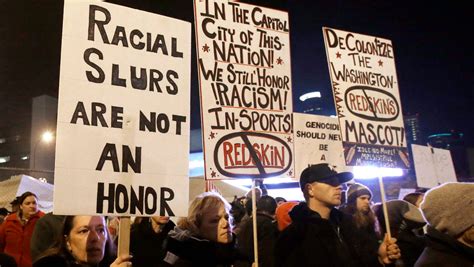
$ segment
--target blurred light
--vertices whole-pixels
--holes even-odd
[[[5,163],[10,161],[10,156],[3,156],[5,157],[0,157],[0,163]]]
[[[47,183],[47,179],[45,178],[38,178],[39,181],[45,183]]]
[[[296,188],[276,189],[269,189],[267,194],[275,198],[278,197],[282,197],[286,199],[288,201],[304,201],[304,197],[302,192],[300,188]]]
[[[321,93],[319,91],[316,91],[312,92],[301,95],[299,99],[303,102],[308,99],[315,98],[321,98]]]
[[[41,140],[46,143],[47,143],[51,142],[54,138],[54,136],[52,132],[50,131],[45,131],[42,135]]]
[[[204,167],[203,152],[197,152],[195,153],[190,153],[189,158],[189,176],[192,177],[203,176],[204,174]]]
[[[6,138],[0,138],[0,144],[5,143],[6,142]]]
[[[30,157],[27,155],[26,156],[22,156],[21,159],[22,160],[26,160]]]
[[[352,170],[355,179],[368,179],[382,177],[398,177],[403,175],[403,170],[399,168],[383,168],[371,166],[354,166]]]

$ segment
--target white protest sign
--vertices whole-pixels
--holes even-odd
[[[431,188],[447,182],[457,182],[457,180],[450,152],[451,151],[447,150],[412,144],[412,150],[418,187]]]
[[[206,179],[251,178],[262,178],[284,176],[293,176],[292,109],[291,64],[289,34],[289,24],[287,12],[224,0],[207,0],[194,2],[198,58],[198,66],[200,85],[202,128],[204,145],[205,175]]]
[[[190,108],[190,73],[191,27],[190,23],[150,13],[101,2],[65,1],[62,44],[54,194],[54,214],[73,214],[139,216],[161,215],[187,216],[189,182],[188,171]]]
[[[346,162],[347,166],[373,166],[395,168],[408,168],[409,164],[403,120],[392,44],[391,40],[328,28],[323,28],[326,51],[337,113],[340,122]]]
[[[293,113],[294,123],[294,144],[295,158],[295,176],[298,178],[303,170],[310,165],[321,163],[327,163],[331,165],[339,172],[347,171],[345,163],[342,142],[338,120],[330,117],[298,113]]]

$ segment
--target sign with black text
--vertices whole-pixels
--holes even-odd
[[[201,99],[202,134],[204,143],[205,173],[206,179],[251,178],[263,178],[283,176],[292,176],[293,169],[292,116],[292,97],[291,70],[288,14],[286,12],[225,0],[213,0],[199,1],[195,0],[196,31]]]
[[[54,214],[142,216],[164,215],[169,216],[187,216],[189,183],[188,172],[190,109],[190,73],[191,27],[190,23],[150,13],[101,2],[65,1],[62,42],[54,191]]]
[[[346,162],[347,166],[371,166],[407,169],[409,165],[404,126],[392,42],[386,39],[323,27],[323,32],[336,109],[340,124]]]
[[[412,144],[412,151],[417,183],[418,187],[431,188],[447,182],[457,182],[457,179],[450,151],[445,149],[434,148],[426,146]]]
[[[299,113],[293,113],[294,125],[295,176],[298,178],[303,170],[310,165],[322,163],[326,163],[330,165],[339,172],[347,171],[344,156],[339,124],[337,119],[325,116],[314,115]]]

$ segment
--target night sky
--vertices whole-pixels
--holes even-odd
[[[418,114],[425,135],[455,130],[464,133],[466,144],[474,145],[474,113],[470,110],[473,99],[473,54],[471,46],[473,8],[453,1],[437,5],[432,2],[425,4],[400,1],[322,1],[281,0],[251,1],[246,2],[289,11],[290,26],[293,90],[295,111],[298,111],[298,98],[301,94],[316,90],[321,92],[323,98],[321,114],[335,114],[322,32],[323,26],[390,39],[393,43],[403,114]],[[0,112],[0,129],[22,123],[14,118],[18,115],[30,112],[31,97],[46,94],[58,97],[59,68],[62,16],[62,3],[58,1],[11,1],[1,0],[0,5]],[[193,22],[193,5],[191,0],[144,1],[111,1],[147,11],[174,17]],[[192,77],[192,129],[200,126],[198,87],[194,54]]]

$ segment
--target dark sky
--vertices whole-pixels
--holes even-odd
[[[446,1],[438,6],[432,2],[420,3],[406,3],[402,1],[337,1],[267,0],[253,1],[247,2],[289,11],[290,21],[293,91],[295,108],[298,112],[297,97],[305,92],[320,90],[323,96],[323,113],[334,113],[333,103],[322,32],[323,26],[390,39],[393,43],[403,112],[407,114],[419,113],[425,135],[454,130],[462,132],[467,143],[474,146],[474,114],[471,110],[474,77],[472,44],[472,20],[473,8],[454,1]],[[60,46],[62,18],[62,2],[57,0],[16,1],[0,0],[0,88],[0,129],[20,123],[15,117],[19,114],[28,113],[31,97],[43,94],[58,96]],[[193,21],[193,6],[191,0],[144,0],[140,1],[112,1],[147,11],[175,17],[189,21]],[[192,104],[193,128],[199,127],[199,109],[198,88],[194,61],[192,61]]]

